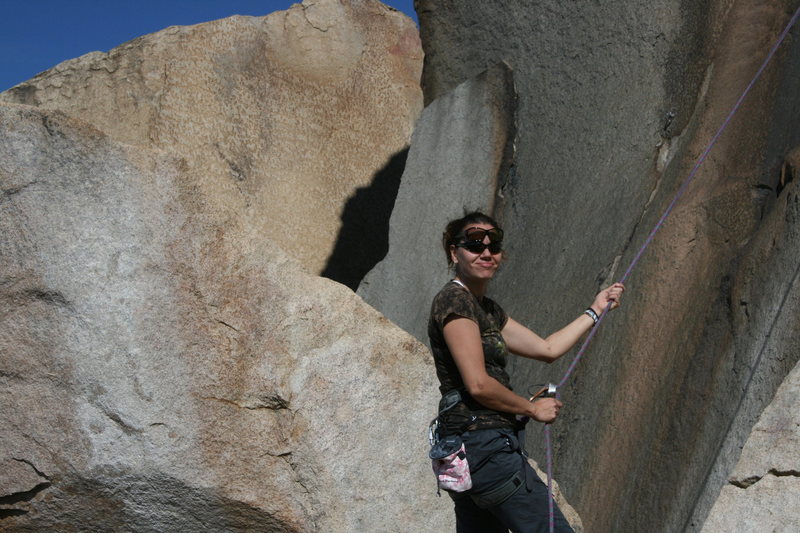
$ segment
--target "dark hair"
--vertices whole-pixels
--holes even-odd
[[[478,211],[468,213],[459,219],[452,220],[447,224],[442,237],[442,243],[444,251],[446,255],[448,266],[452,266],[453,262],[450,252],[450,246],[457,244],[464,229],[471,225],[478,224],[489,224],[496,228],[501,229],[498,223],[491,217]]]

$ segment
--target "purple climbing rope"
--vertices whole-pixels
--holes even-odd
[[[553,467],[551,439],[551,424],[544,424],[545,439],[547,444],[546,448],[547,472],[548,507],[549,517],[549,532],[554,533],[554,500],[552,494]]]
[[[647,237],[628,267],[619,282],[624,284],[646,249],[694,178],[698,170],[735,114],[750,91],[755,84],[797,20],[800,15],[800,6],[794,14],[780,35],[757,71],[703,152],[686,178],[681,185],[668,206]],[[608,312],[613,303],[609,302],[590,331],[563,377],[557,385],[558,390],[567,382]],[[545,424],[544,428],[546,447],[547,471],[548,478],[549,528],[550,533],[554,533],[554,515],[552,485],[552,449],[550,424]]]
[[[713,147],[752,88],[755,84],[794,24],[800,14],[800,6],[794,14],[753,77],[699,158],[667,208],[628,267],[620,282],[624,282],[628,277],[641,256],[676,204],[685,191]]]

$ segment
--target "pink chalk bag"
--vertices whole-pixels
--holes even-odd
[[[460,435],[455,434],[442,437],[439,417],[446,411],[454,407],[461,400],[458,391],[452,391],[442,399],[438,416],[429,424],[428,435],[431,448],[429,452],[429,457],[432,462],[432,468],[437,480],[437,494],[441,495],[440,489],[455,492],[463,492],[472,488],[472,481],[464,444]]]

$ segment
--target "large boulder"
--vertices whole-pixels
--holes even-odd
[[[0,527],[5,531],[383,531],[434,531],[452,528],[451,511],[437,501],[426,455],[425,427],[436,401],[434,372],[427,349],[340,284],[308,274],[242,212],[238,218],[199,193],[198,174],[177,154],[116,142],[92,126],[60,113],[17,104],[0,106],[0,474]]]
[[[293,5],[290,9],[263,17],[233,17],[188,27],[173,27],[124,43],[107,53],[95,52],[63,63],[1,94],[0,101],[27,104],[50,110],[59,110],[93,124],[116,140],[135,145],[173,150],[185,157],[189,172],[196,176],[196,194],[211,197],[229,212],[278,244],[312,273],[328,272],[328,276],[354,286],[367,269],[385,255],[388,218],[402,166],[393,159],[404,151],[423,103],[419,80],[423,55],[415,23],[406,16],[374,0],[315,0]],[[333,265],[327,263],[343,228],[340,219],[348,198],[365,188],[377,189],[377,199],[356,205],[342,239],[356,239],[359,245]]]
[[[760,417],[742,451],[741,456],[727,483],[722,489],[720,495],[702,529],[703,533],[721,533],[733,531],[755,531],[792,532],[800,530],[800,479],[800,459],[798,452],[800,443],[800,364],[792,371],[778,390],[773,400]]]
[[[420,340],[427,343],[428,310],[432,298],[449,278],[446,259],[441,247],[430,251],[441,239],[444,226],[453,215],[475,210],[492,211],[502,183],[499,178],[504,177],[513,161],[514,152],[516,97],[513,85],[513,74],[506,64],[501,63],[460,85],[428,106],[421,115],[414,132],[402,181],[390,222],[389,253],[359,284],[358,294]]]
[[[797,194],[787,153],[800,142],[800,45],[788,39],[737,113],[630,277],[624,307],[609,318],[563,393],[567,407],[555,430],[556,477],[589,531],[695,531],[700,528],[757,417],[800,355],[795,298],[798,249]],[[700,2],[633,0],[615,4],[547,2],[464,2],[416,0],[425,57],[423,86],[429,107],[452,97],[453,89],[501,60],[512,66],[518,98],[514,164],[496,179],[504,194],[485,200],[507,231],[508,258],[490,292],[518,320],[545,335],[579,315],[600,287],[620,278],[791,16],[786,2]],[[438,198],[438,219],[454,218],[462,213],[460,198],[449,197],[450,184],[432,181],[424,187],[404,179],[398,197]],[[523,360],[512,362],[515,389],[526,390],[534,383],[559,380],[570,362],[568,357],[548,368]],[[422,209],[400,202],[391,217],[398,222],[430,217],[427,199]],[[407,274],[391,249],[380,271]],[[441,278],[441,267],[424,263],[413,277]],[[485,183],[479,169],[462,174],[462,187]],[[540,460],[544,454],[540,438],[530,435],[528,443]],[[439,257],[438,238],[416,253]],[[395,300],[372,301],[378,309],[390,314]],[[418,319],[397,322],[417,335]],[[426,304],[413,303],[423,314]]]

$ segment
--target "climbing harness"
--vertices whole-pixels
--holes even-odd
[[[668,206],[647,237],[628,267],[619,282],[624,283],[628,278],[641,257],[695,176],[698,170],[752,88],[761,75],[779,47],[783,42],[800,15],[800,6],[794,14],[770,50],[765,59],[728,114],[720,127],[698,159],[691,171],[681,185]],[[567,382],[609,310],[613,302],[609,302],[600,315],[584,341],[562,379],[554,388],[553,394],[556,398],[560,398],[558,390]],[[550,533],[554,533],[554,510],[552,488],[552,453],[551,424],[547,423],[544,427],[548,481],[547,485],[548,491],[549,529]]]

